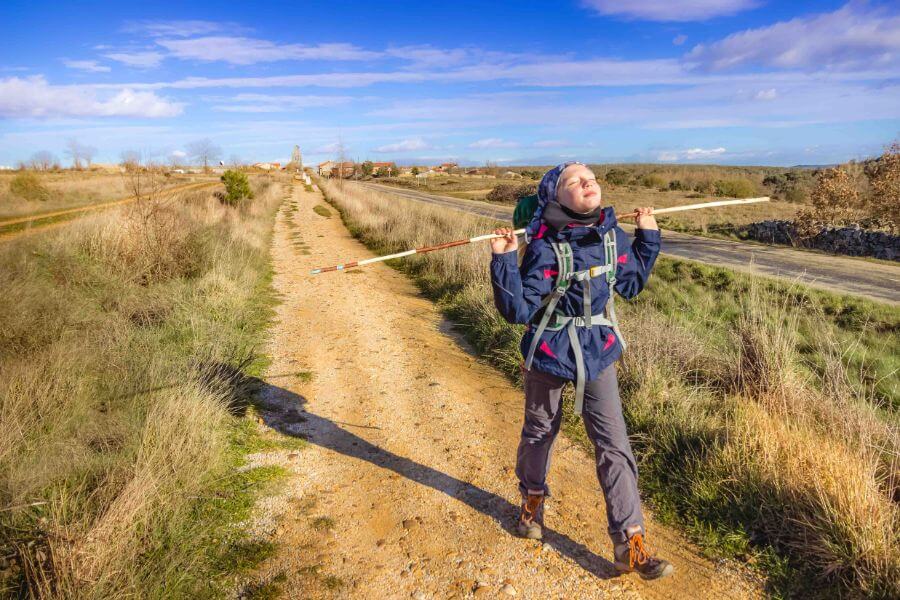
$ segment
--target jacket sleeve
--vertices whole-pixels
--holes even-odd
[[[616,283],[615,288],[619,295],[627,299],[635,297],[644,288],[660,250],[661,239],[659,230],[636,229],[633,244],[622,229],[617,226],[615,229],[617,242],[618,264],[616,274]]]
[[[543,265],[540,252],[532,242],[526,251],[521,268],[517,263],[517,251],[512,251],[501,254],[493,254],[490,266],[494,303],[501,315],[510,323],[528,324],[541,307],[542,298],[550,293],[554,279],[552,275],[555,274],[555,261],[552,265],[553,273],[545,273],[545,266],[548,271],[551,265]]]

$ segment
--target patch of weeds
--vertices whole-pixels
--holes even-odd
[[[312,381],[315,377],[315,373],[311,371],[304,371],[306,370],[297,372],[295,376],[301,381],[307,383]]]
[[[331,211],[326,207],[322,205],[317,205],[313,207],[313,211],[317,214],[324,217],[329,218],[331,217]]]
[[[321,516],[313,519],[311,523],[312,527],[317,531],[321,532],[325,532],[329,531],[333,529],[335,525],[335,520],[327,516]]]
[[[339,577],[332,575],[326,575],[321,581],[323,586],[327,589],[333,591],[342,588],[344,584],[343,580]]]
[[[285,573],[281,572],[267,582],[248,585],[240,596],[248,600],[272,600],[282,597],[282,587],[287,581],[287,577]]]

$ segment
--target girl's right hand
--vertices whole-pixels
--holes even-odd
[[[513,229],[506,227],[494,229],[493,234],[504,236],[490,240],[493,254],[501,254],[518,249],[518,243],[517,236],[513,233]]]

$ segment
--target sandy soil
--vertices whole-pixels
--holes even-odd
[[[523,394],[498,372],[478,361],[438,312],[404,276],[379,263],[353,272],[309,276],[309,269],[372,254],[352,238],[333,209],[330,219],[313,212],[312,207],[323,202],[320,194],[294,186],[292,203],[286,204],[278,218],[272,252],[276,273],[274,284],[282,296],[269,350],[273,360],[259,413],[266,425],[283,433],[308,438],[309,447],[299,452],[275,452],[254,456],[254,462],[284,464],[292,474],[283,490],[259,503],[256,526],[277,541],[279,550],[254,576],[257,582],[280,580],[284,598],[458,598],[483,597],[564,598],[740,598],[761,596],[759,586],[730,566],[707,561],[678,533],[648,519],[648,542],[657,553],[675,563],[675,576],[647,583],[634,574],[615,578],[602,500],[591,457],[559,436],[549,483],[556,495],[548,500],[544,543],[512,536],[519,501],[513,469],[522,416]]]

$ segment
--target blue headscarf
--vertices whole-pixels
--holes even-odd
[[[539,230],[541,225],[544,209],[549,202],[553,201],[557,201],[557,187],[559,179],[563,171],[569,166],[578,164],[581,165],[585,164],[577,161],[570,161],[558,165],[545,173],[542,178],[538,187],[538,204],[531,220],[526,227],[526,240],[531,240]]]

